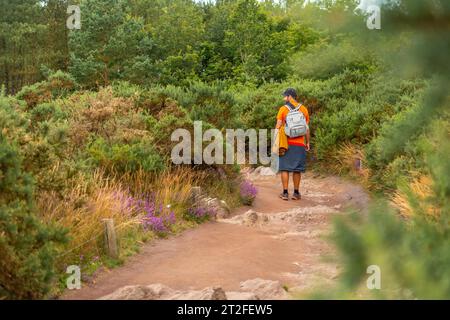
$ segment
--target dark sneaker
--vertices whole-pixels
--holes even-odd
[[[279,197],[283,200],[288,201],[289,199],[289,194],[287,193],[281,193]]]
[[[292,195],[292,199],[295,200],[301,200],[301,194],[299,193],[295,193]]]

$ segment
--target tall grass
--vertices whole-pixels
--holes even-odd
[[[339,175],[347,175],[357,180],[365,186],[370,187],[369,179],[371,175],[371,169],[367,166],[366,155],[363,149],[360,145],[344,142],[330,157],[330,161],[326,164],[322,165],[327,169]]]
[[[38,198],[38,206],[43,220],[47,223],[56,223],[68,229],[70,238],[68,246],[63,250],[60,260],[74,262],[81,256],[98,256],[102,254],[103,219],[113,218],[118,231],[122,232],[139,224],[139,217],[133,212],[132,208],[126,206],[125,201],[131,195],[128,189],[119,180],[112,178],[107,178],[101,170],[97,170],[90,176],[80,174],[75,180],[71,189],[70,187],[62,199],[53,192],[42,193]]]
[[[168,208],[175,214],[176,222],[169,232],[177,232],[193,225],[191,221],[186,221],[182,218],[192,205],[190,196],[193,186],[202,186],[208,194],[228,199],[238,197],[230,194],[239,192],[222,181],[214,179],[215,183],[210,183],[212,174],[205,171],[196,171],[189,167],[179,167],[156,174],[141,170],[120,175],[112,175],[99,169],[92,174],[80,174],[73,179],[72,185],[62,198],[54,192],[43,192],[37,197],[39,211],[43,221],[49,224],[56,223],[68,229],[70,238],[69,244],[60,250],[59,263],[60,267],[67,264],[80,263],[89,259],[100,257],[104,255],[104,229],[103,220],[108,218],[114,221],[119,240],[132,236],[133,240],[120,242],[121,250],[126,250],[128,245],[134,246],[138,243],[159,236],[165,236],[145,229],[142,224],[145,213],[138,210],[129,199],[145,199],[152,198],[157,207]],[[231,206],[238,205],[233,200]]]

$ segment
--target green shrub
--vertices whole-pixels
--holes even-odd
[[[338,298],[358,298],[365,296],[373,298],[394,299],[448,299],[450,295],[450,270],[448,266],[450,262],[450,237],[448,225],[448,214],[435,224],[430,223],[421,218],[417,218],[407,223],[399,218],[393,210],[385,204],[372,207],[367,222],[361,215],[355,215],[352,220],[337,220],[334,238],[335,242],[342,253],[344,268],[341,285],[334,293]],[[364,285],[369,275],[365,272],[370,265],[376,265],[380,267],[381,275],[381,290],[368,290]],[[330,292],[325,296],[330,297]]]
[[[161,171],[165,167],[163,158],[156,152],[153,146],[150,142],[146,141],[128,145],[129,144],[109,144],[102,138],[97,138],[88,148],[89,155],[96,165],[102,166],[104,168],[121,172],[134,172],[141,169],[145,171],[151,171],[156,172]]]
[[[351,219],[338,219],[336,225],[335,239],[342,256],[344,267],[342,286],[337,293],[340,298],[349,296],[345,292],[354,292],[358,287],[360,293],[373,297],[392,299],[404,298],[413,299],[448,299],[450,295],[450,233],[450,184],[448,178],[450,174],[450,166],[447,160],[450,153],[450,119],[448,115],[433,123],[426,136],[427,143],[421,156],[423,160],[420,169],[432,177],[432,192],[422,200],[433,208],[432,219],[429,212],[424,211],[424,203],[417,202],[417,196],[412,191],[408,202],[413,211],[409,220],[402,220],[391,206],[384,202],[373,206],[366,218],[358,214]],[[369,292],[362,285],[367,277],[366,270],[369,265],[377,265],[381,268],[382,289]],[[392,173],[405,165],[405,161],[412,161],[412,159],[399,158],[390,163]]]
[[[301,52],[293,57],[291,63],[291,67],[295,75],[302,78],[321,79],[326,79],[338,74],[342,73],[345,69],[362,71],[367,74],[373,72],[376,67],[376,62],[372,60],[369,53],[353,43],[348,41],[342,41],[336,44],[329,44],[321,42],[311,45],[303,52]]]
[[[4,97],[0,96],[0,127],[3,131],[2,133],[11,141],[16,141],[21,144],[29,140],[31,138],[27,134],[27,132],[31,123],[29,117],[26,113],[22,112],[25,106],[23,102],[14,98],[10,97]]]
[[[55,245],[65,242],[65,232],[59,228],[43,225],[35,215],[33,200],[33,183],[31,177],[22,171],[21,159],[17,151],[11,144],[7,142],[4,136],[0,132],[0,235],[0,270],[0,298],[15,299],[36,299],[43,298],[49,291],[55,277],[54,262],[56,251]]]
[[[111,85],[113,92],[116,97],[130,98],[132,97],[139,96],[139,95],[143,90],[140,86],[131,83],[127,81],[114,81]]]
[[[49,102],[53,98],[59,97],[63,97],[73,91],[77,88],[77,84],[74,79],[70,74],[62,72],[63,71],[58,71],[50,75],[47,80],[33,84],[33,85],[23,87],[20,91],[16,96],[18,99],[25,100],[29,108],[32,108],[39,104],[45,102]]]
[[[45,120],[47,121],[51,119],[59,120],[60,119],[66,118],[67,116],[57,104],[53,102],[49,103],[43,103],[38,105],[30,111],[31,118],[33,122],[40,122]]]
[[[190,119],[194,121],[202,121],[207,122],[219,129],[233,128],[239,125],[239,119],[240,111],[237,107],[234,95],[226,87],[225,83],[217,82],[209,85],[205,83],[195,82],[188,87],[189,94],[192,98],[190,103],[184,106],[188,111]]]

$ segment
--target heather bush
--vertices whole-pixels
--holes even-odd
[[[176,223],[176,216],[170,205],[165,206],[162,204],[158,204],[154,194],[143,197],[129,197],[125,199],[125,206],[140,217],[142,225],[145,231],[152,231],[159,235],[163,235],[171,231],[172,226]]]
[[[199,205],[195,205],[195,206],[189,208],[186,213],[184,217],[188,220],[191,220],[197,223],[201,223],[209,220],[215,217],[217,213],[212,207],[204,207]]]
[[[255,187],[251,181],[245,180],[240,185],[240,194],[242,203],[249,206],[252,205],[255,199],[258,192],[256,187]]]

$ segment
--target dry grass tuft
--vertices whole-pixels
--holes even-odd
[[[331,165],[332,169],[339,174],[348,173],[359,178],[365,185],[369,185],[370,169],[365,166],[366,160],[364,152],[360,146],[354,144],[348,143],[344,143],[340,149],[336,153],[333,157],[333,162]]]
[[[425,213],[429,218],[436,218],[440,215],[440,211],[438,207],[433,206],[429,200],[433,193],[432,187],[433,183],[432,179],[428,176],[421,175],[412,180],[412,181],[404,191],[397,191],[392,198],[392,202],[394,206],[398,208],[402,216],[408,218],[412,217],[415,211],[411,199],[412,196],[414,199],[414,203],[420,206],[420,211]]]
[[[162,173],[157,175],[140,170],[134,173],[127,173],[120,177],[120,180],[129,187],[132,193],[137,195],[146,194],[154,194],[160,203],[169,204],[178,203],[185,203],[189,200],[190,191],[193,186],[201,185],[203,180],[206,178],[206,174],[202,172],[195,172],[187,167],[179,167],[173,170],[167,170]]]
[[[103,229],[103,219],[110,218],[114,219],[117,230],[121,232],[126,232],[128,228],[139,225],[140,221],[139,217],[134,213],[132,209],[126,206],[126,199],[131,196],[129,192],[121,183],[114,179],[107,179],[101,171],[97,171],[88,179],[84,176],[79,176],[73,186],[62,199],[52,192],[50,193],[42,193],[38,200],[38,206],[41,213],[42,219],[48,223],[57,223],[69,230],[70,240],[69,244],[65,251],[71,255],[100,255],[102,251]]]

